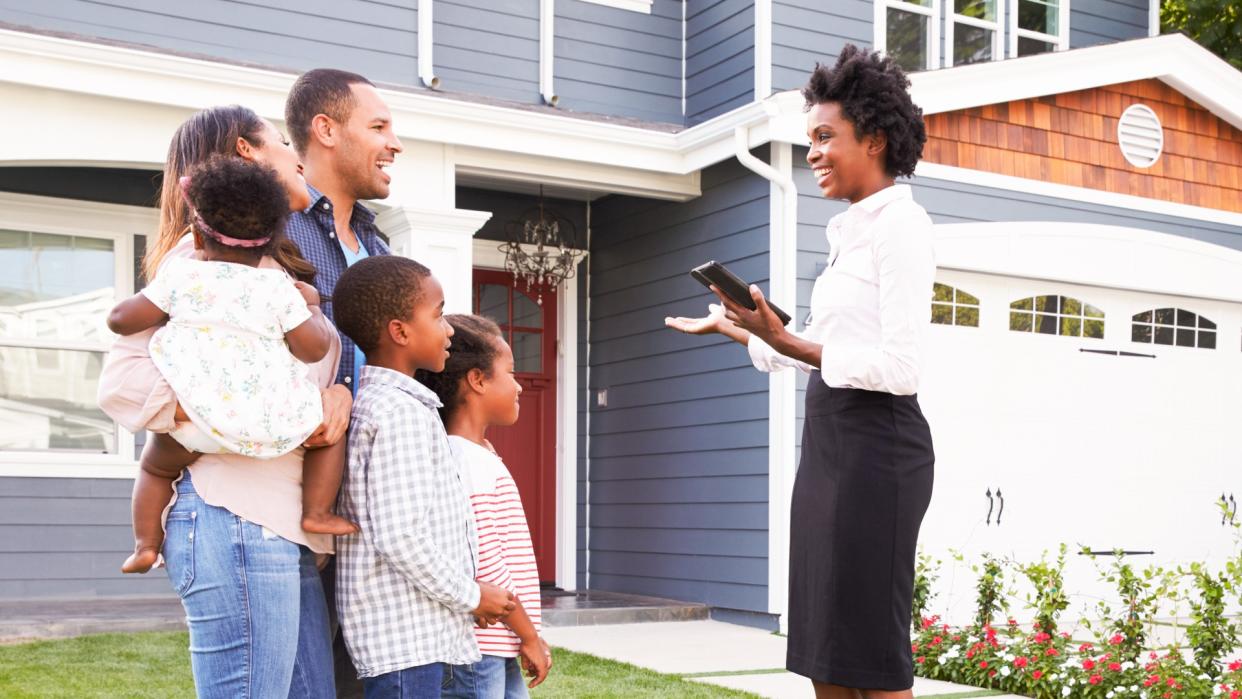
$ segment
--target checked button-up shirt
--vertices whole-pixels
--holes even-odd
[[[386,368],[364,365],[353,409],[348,448],[348,464],[340,497],[338,514],[359,524],[360,533],[337,538],[337,608],[348,651],[362,678],[431,663],[467,664],[480,660],[471,613],[480,602],[480,589],[476,582],[477,540],[467,488],[437,411],[440,402],[434,393],[413,378]]]
[[[340,277],[348,266],[335,231],[333,204],[325,195],[308,185],[312,203],[307,209],[291,214],[284,229],[287,237],[297,244],[304,258],[317,268],[313,285],[323,298],[322,309],[327,318],[334,321],[333,308],[330,298]],[[374,222],[375,214],[360,203],[355,203],[351,216],[350,228],[372,256],[391,254]],[[342,351],[336,382],[348,385],[353,379],[355,372],[355,343],[341,332]]]

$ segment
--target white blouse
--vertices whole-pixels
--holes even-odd
[[[826,232],[829,244],[828,266],[814,283],[806,328],[796,335],[823,346],[821,376],[829,387],[862,389],[910,396],[918,391],[925,331],[930,322],[930,309],[935,273],[932,224],[925,210],[913,200],[909,185],[892,185],[854,204],[830,220]],[[760,371],[770,372],[793,366],[809,372],[816,368],[780,354],[753,334],[747,347],[753,363]]]

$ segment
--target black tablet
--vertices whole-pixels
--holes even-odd
[[[721,264],[713,260],[691,270],[690,275],[707,287],[714,285],[737,304],[751,310],[756,310],[756,305],[750,294],[749,285],[743,281]],[[769,301],[768,306],[778,317],[784,326],[792,320],[791,316]]]

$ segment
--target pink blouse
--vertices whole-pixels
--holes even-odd
[[[303,447],[276,458],[262,460],[230,454],[202,454],[190,468],[195,490],[202,500],[258,525],[289,541],[306,546],[316,553],[329,554],[335,552],[332,535],[307,533],[301,529]],[[176,396],[149,357],[147,346],[153,330],[119,338],[110,351],[99,379],[98,401],[102,410],[130,432],[146,431],[167,432],[173,429]],[[309,377],[323,389],[334,383],[341,352],[340,338],[332,333],[332,345],[326,357],[309,367]],[[187,236],[170,251],[168,257],[192,257],[196,255],[191,236]],[[280,268],[274,260],[265,256],[259,267]]]

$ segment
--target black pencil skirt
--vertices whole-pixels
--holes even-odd
[[[791,516],[787,669],[816,681],[862,689],[905,690],[914,684],[910,634],[913,583],[918,533],[933,490],[934,453],[930,432],[916,397],[852,389],[829,389],[816,371],[808,384],[801,458],[793,490]]]

